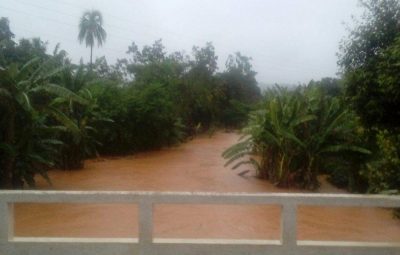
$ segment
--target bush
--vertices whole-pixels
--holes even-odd
[[[236,100],[232,100],[229,102],[229,106],[222,110],[220,118],[219,118],[222,125],[227,128],[239,128],[243,125],[245,124],[248,119],[248,114],[249,114],[251,110],[251,106],[249,105]]]
[[[181,141],[184,136],[182,123],[177,115],[175,107],[173,103],[172,98],[168,98],[167,90],[161,84],[151,84],[136,92],[128,103],[127,107],[127,112],[132,124],[130,131],[133,136],[132,138],[132,142],[136,150],[147,150],[161,147],[167,145],[172,145]]]
[[[400,135],[397,133],[392,133],[386,130],[381,130],[377,132],[376,140],[379,152],[375,160],[369,163],[367,170],[363,172],[364,176],[367,178],[369,185],[368,191],[372,193],[391,192],[395,192],[400,190]]]

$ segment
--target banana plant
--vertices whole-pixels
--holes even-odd
[[[57,149],[62,143],[57,137],[60,132],[67,128],[51,120],[58,115],[51,111],[50,103],[54,98],[61,97],[76,101],[82,101],[81,97],[71,91],[53,83],[50,81],[64,69],[51,66],[51,60],[43,62],[40,58],[35,58],[21,66],[14,64],[0,69],[0,111],[2,114],[0,118],[1,124],[0,128],[3,135],[0,136],[0,153],[1,175],[0,186],[5,188],[18,187],[22,187],[26,184],[31,186],[34,185],[34,175],[37,173],[49,180],[46,174],[46,170],[54,165],[54,160]]]
[[[320,89],[312,87],[301,87],[291,90],[279,87],[275,87],[266,92],[264,103],[261,109],[251,114],[248,126],[242,130],[244,135],[238,143],[225,151],[223,155],[227,160],[226,165],[236,162],[234,169],[245,164],[250,164],[255,167],[259,176],[268,179],[277,186],[284,187],[296,186],[307,189],[315,189],[319,187],[318,176],[325,160],[334,158],[350,151],[356,153],[367,154],[371,152],[357,145],[357,136],[355,132],[356,125],[354,115],[341,104],[337,98],[325,98]]]
[[[42,145],[49,145],[45,140],[37,139],[31,139],[33,135],[33,131],[42,131],[46,128],[42,117],[32,101],[32,96],[39,87],[45,84],[43,82],[55,72],[44,72],[44,66],[39,63],[39,59],[35,58],[28,62],[20,68],[15,64],[9,66],[0,70],[0,106],[3,113],[1,118],[3,135],[1,138],[1,186],[8,188],[22,186],[23,182],[32,183],[33,173],[37,169],[37,165],[42,164],[47,166],[51,164],[45,157],[46,151],[42,152],[40,151],[34,152],[28,148],[39,147]],[[46,177],[44,172],[40,171],[41,174]]]
[[[59,138],[63,141],[63,144],[59,158],[58,165],[64,169],[78,169],[83,167],[84,159],[88,156],[97,155],[96,146],[101,145],[93,136],[97,132],[94,126],[97,122],[111,122],[112,120],[106,118],[102,115],[95,98],[87,87],[91,82],[90,72],[86,72],[83,66],[76,67],[69,65],[63,71],[60,75],[58,81],[64,90],[72,91],[77,98],[65,96],[54,99],[51,103],[51,111],[57,120],[67,128],[67,132],[62,133]]]

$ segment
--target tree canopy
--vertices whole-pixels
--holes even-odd
[[[400,56],[398,50],[400,30],[399,19],[400,21],[400,3],[396,0],[371,0],[369,1],[360,1],[365,11],[361,20],[357,22],[354,28],[350,30],[350,34],[342,43],[340,47],[339,60],[339,64],[343,72],[347,95],[354,108],[364,123],[368,126],[386,127],[393,128],[400,126],[400,111],[397,109],[400,104],[400,97],[399,74],[397,64]]]
[[[255,74],[250,64],[251,58],[240,55],[243,60],[233,65],[230,71],[217,72],[217,57],[213,43],[208,43],[203,46],[194,46],[190,55],[183,52],[167,52],[161,39],[140,48],[133,42],[128,48],[129,59],[120,59],[114,64],[109,64],[104,56],[87,65],[83,63],[75,64],[68,58],[68,53],[57,45],[50,55],[48,51],[48,45],[38,38],[15,41],[7,19],[3,18],[0,21],[0,100],[0,187],[21,187],[35,185],[35,175],[40,174],[47,179],[46,171],[50,168],[75,169],[83,167],[85,158],[103,154],[125,154],[168,146],[181,142],[199,132],[203,132],[215,127],[233,128],[242,126],[246,121],[248,113],[260,97]],[[92,47],[97,39],[101,45],[106,37],[103,31],[101,14],[95,11],[85,13],[81,20],[80,40]],[[253,91],[255,95],[246,94],[247,88]]]

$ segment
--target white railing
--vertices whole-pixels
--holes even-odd
[[[321,206],[350,206],[400,208],[400,196],[325,194],[260,193],[256,194],[238,193],[143,192],[74,191],[0,191],[0,255],[46,255],[50,254],[65,255],[137,255],[227,255],[257,254],[284,255],[340,255],[344,254],[349,255],[363,254],[372,255],[400,255],[400,243],[364,242],[352,242],[297,240],[297,209],[298,205]],[[153,204],[272,204],[281,206],[281,240],[243,240],[209,239],[169,239],[153,238]],[[138,204],[139,216],[139,238],[77,238],[15,237],[13,233],[14,211],[13,213],[13,203],[117,203]]]

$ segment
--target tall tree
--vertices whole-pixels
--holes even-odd
[[[90,65],[92,68],[92,57],[93,47],[96,40],[99,47],[105,42],[106,38],[106,32],[103,27],[103,18],[101,12],[94,10],[91,11],[86,11],[81,18],[79,26],[79,33],[78,38],[81,44],[84,40],[88,48],[89,45],[91,50],[90,53]]]
[[[253,69],[251,62],[251,57],[244,56],[239,52],[237,52],[233,55],[229,55],[226,64],[226,71],[220,75],[228,89],[227,97],[230,99],[238,100],[244,103],[249,102],[254,102],[261,98],[261,92],[259,87],[257,86],[256,75],[257,74]]]
[[[344,80],[346,87],[346,95],[363,122],[367,127],[382,127],[391,129],[400,127],[400,113],[397,108],[400,102],[400,88],[397,82],[399,79],[398,66],[397,62],[400,56],[397,52],[400,38],[400,0],[365,0],[361,2],[364,9],[364,13],[360,21],[357,22],[347,38],[343,41],[340,47],[339,60],[339,64],[344,75]]]
[[[400,192],[400,113],[399,109],[400,101],[400,70],[399,66],[400,60],[400,0],[364,0],[360,2],[364,8],[364,13],[341,45],[339,64],[342,68],[347,97],[363,123],[367,131],[369,143],[373,149],[372,161],[368,163],[367,168],[363,173],[368,182],[370,192],[395,191]]]

